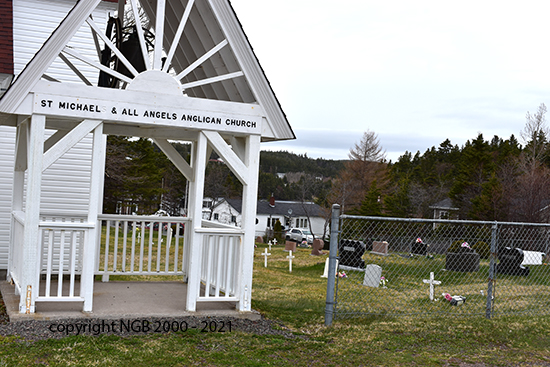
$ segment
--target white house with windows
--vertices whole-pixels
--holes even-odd
[[[313,233],[316,237],[321,238],[324,232],[326,219],[325,214],[320,206],[311,202],[287,201],[276,201],[272,199],[271,201],[262,200],[258,201],[257,206],[255,236],[265,236],[267,231],[273,228],[276,222],[279,221],[284,229],[297,228],[310,229],[310,222]],[[223,199],[213,209],[213,220],[222,223],[230,225],[240,226],[242,206],[242,201],[238,199]]]
[[[296,138],[228,0],[0,0],[2,26],[0,30],[0,83],[3,93],[0,99],[0,201],[0,263],[19,298],[19,312],[25,314],[39,312],[43,304],[81,303],[83,311],[92,311],[95,276],[100,275],[104,281],[117,274],[147,275],[178,275],[187,283],[186,297],[181,308],[194,313],[199,305],[229,302],[240,312],[251,312],[252,274],[260,146],[261,142]],[[167,217],[102,214],[102,205],[106,139],[107,134],[151,138],[189,181],[189,201],[185,217]],[[218,154],[243,185],[239,225],[224,225],[202,219],[205,171],[212,150]],[[170,144],[172,140],[192,143],[191,159],[186,162]]]

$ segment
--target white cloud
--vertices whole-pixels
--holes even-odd
[[[452,143],[461,145],[481,132],[487,140],[496,135],[506,139],[513,133],[517,138],[524,125],[526,111],[535,112],[541,103],[550,104],[550,73],[547,37],[550,32],[550,2],[531,0],[519,2],[474,1],[450,2],[435,0],[405,1],[345,0],[337,3],[321,0],[262,2],[255,0],[231,0],[236,12],[298,138],[296,141],[264,144],[263,149],[272,149],[280,146],[297,153],[333,159],[346,159],[350,147],[367,129],[376,132],[392,160],[407,151],[423,151],[449,138]]]

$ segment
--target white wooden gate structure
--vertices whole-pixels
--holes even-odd
[[[36,302],[83,302],[83,311],[92,311],[94,275],[133,274],[179,275],[188,281],[186,311],[195,311],[197,302],[234,301],[239,311],[251,311],[252,271],[260,145],[261,141],[293,139],[294,135],[244,34],[228,0],[120,0],[112,6],[119,19],[126,10],[127,19],[135,19],[135,32],[140,48],[137,61],[124,52],[124,44],[105,36],[105,24],[98,24],[91,15],[102,1],[32,0],[36,2],[71,4],[64,19],[17,77],[0,100],[0,124],[17,128],[16,139],[8,276],[20,295],[19,312],[34,313]],[[120,216],[102,214],[103,185],[106,138],[108,134],[151,138],[190,182],[188,217],[170,217],[165,229],[163,217]],[[92,139],[88,213],[78,216],[61,208],[49,213],[41,206],[42,174],[72,147],[91,133]],[[216,151],[243,185],[243,210],[241,228],[221,226],[202,220],[205,168],[212,150]],[[190,163],[183,159],[168,140],[190,141],[193,147]],[[104,48],[117,58],[118,66],[100,61]],[[146,29],[154,34],[151,50],[147,53]],[[83,28],[89,33],[88,39],[74,38]],[[149,26],[142,25],[139,8],[145,13]],[[101,74],[109,83],[97,84]],[[55,132],[47,140],[46,130]],[[155,223],[160,223],[156,233],[152,230]]]

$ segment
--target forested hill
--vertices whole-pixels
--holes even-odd
[[[278,174],[276,173],[302,172],[316,176],[331,177],[337,177],[339,172],[343,169],[345,160],[329,160],[321,158],[314,159],[307,157],[307,154],[303,155],[299,155],[285,151],[261,151],[260,156],[260,171],[265,173]]]

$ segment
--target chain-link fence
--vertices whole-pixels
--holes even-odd
[[[429,315],[444,314],[456,316],[484,315],[488,317],[499,315],[519,313],[550,314],[550,268],[546,254],[550,254],[550,224],[537,224],[365,217],[343,215],[339,217],[333,213],[333,226],[335,217],[339,228],[332,228],[330,261],[335,281],[334,299],[329,293],[331,287],[330,276],[327,291],[327,312],[333,312],[333,316],[328,314],[330,320],[373,315]]]

